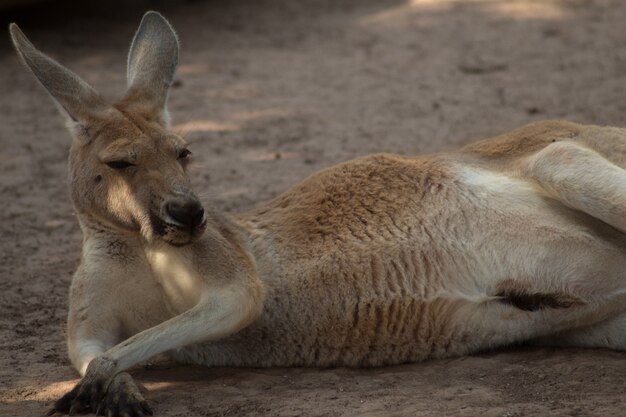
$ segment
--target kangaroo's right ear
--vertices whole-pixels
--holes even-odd
[[[131,106],[132,110],[141,114],[147,119],[156,121],[166,127],[170,121],[166,107],[169,90],[173,80],[178,60],[179,45],[176,33],[164,17],[157,12],[149,11],[144,15],[130,47],[127,70],[128,89],[125,99]]]
[[[110,107],[93,88],[78,76],[35,48],[15,23],[11,23],[9,29],[12,41],[21,59],[55,100],[64,113],[74,122],[83,123],[103,116]]]

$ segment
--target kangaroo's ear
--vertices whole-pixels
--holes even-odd
[[[35,48],[15,23],[11,23],[9,29],[12,41],[19,55],[25,64],[33,73],[54,99],[56,103],[72,122],[80,124],[102,117],[110,107],[92,87],[71,71]]]
[[[169,89],[172,83],[178,60],[178,52],[179,48],[178,39],[172,27],[163,16],[156,12],[150,10],[143,17],[130,48],[127,71],[128,89],[124,100],[131,108],[149,120],[154,120],[166,127],[170,121],[166,108]]]

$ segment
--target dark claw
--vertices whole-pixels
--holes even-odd
[[[70,411],[70,407],[79,390],[80,386],[76,385],[72,390],[63,395],[60,399],[56,401],[52,408],[47,412],[46,416],[51,416],[57,413],[67,413]]]
[[[81,388],[78,393],[78,394],[72,402],[70,407],[69,414],[70,415],[78,414],[83,412],[90,408],[92,393],[93,389],[91,388],[95,385],[88,383],[86,384],[81,384]]]
[[[127,395],[123,393],[119,396],[119,400],[117,405],[118,409],[118,414],[119,412],[120,417],[127,417],[127,416],[129,409],[129,404]]]
[[[92,411],[95,411],[97,416],[97,410],[100,408],[103,401],[104,393],[104,385],[102,381],[96,381],[92,390],[89,405]]]
[[[133,412],[134,414],[132,415],[139,417],[146,417],[146,415],[143,411],[142,407],[140,405],[136,404],[135,403],[132,407]]]
[[[72,404],[69,410],[68,415],[71,416],[81,413],[83,410],[84,409],[80,403],[72,403]]]
[[[82,413],[84,410],[85,412],[85,407],[80,403],[74,402],[70,407],[68,415],[71,416]]]
[[[146,413],[151,416],[153,415],[153,411],[146,401],[142,401],[140,404],[140,405],[144,411]]]

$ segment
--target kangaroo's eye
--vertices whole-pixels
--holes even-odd
[[[185,159],[191,155],[192,153],[188,149],[185,149],[181,150],[178,156],[178,159]]]
[[[131,163],[126,161],[120,160],[118,161],[112,161],[106,162],[106,165],[113,169],[120,170],[127,168],[135,165]]]

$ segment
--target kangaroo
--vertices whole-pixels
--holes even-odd
[[[130,46],[127,71],[128,89],[122,99],[110,105],[82,79],[35,48],[15,24],[10,25],[11,38],[20,57],[54,99],[66,117],[73,140],[69,154],[70,192],[84,237],[81,261],[71,283],[67,337],[69,358],[83,379],[54,404],[49,414],[87,412],[110,415],[142,416],[153,412],[126,370],[158,354],[167,353],[180,362],[210,366],[351,366],[377,366],[469,354],[485,349],[525,341],[549,345],[599,347],[626,351],[626,130],[556,121],[539,122],[449,153],[413,157],[385,154],[367,156],[320,171],[268,203],[244,214],[224,214],[199,203],[185,171],[191,155],[184,140],[168,130],[167,100],[178,59],[178,39],[170,24],[157,12],[147,12]]]

